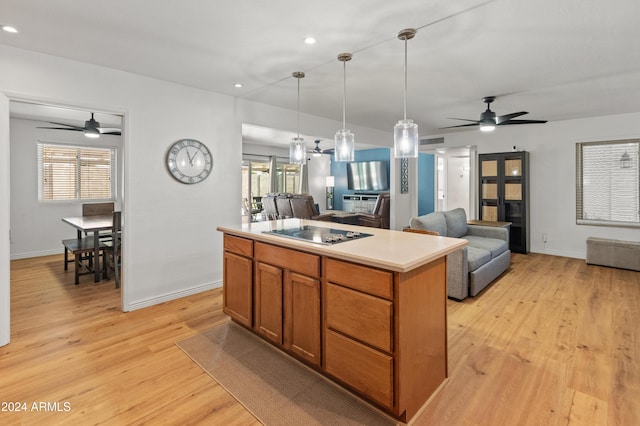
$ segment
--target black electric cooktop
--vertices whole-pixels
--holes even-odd
[[[316,243],[330,245],[372,236],[372,234],[336,229],[306,225],[293,228],[272,230],[270,231],[263,231],[263,233]]]

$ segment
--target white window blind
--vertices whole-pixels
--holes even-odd
[[[576,218],[578,224],[610,225],[625,226],[640,226],[640,173],[639,166],[640,140],[636,139],[626,140],[576,143],[576,160],[577,168]]]
[[[43,201],[62,200],[116,200],[116,149],[51,144],[38,142],[38,198]]]

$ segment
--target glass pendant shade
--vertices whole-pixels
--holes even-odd
[[[297,133],[297,137],[293,138],[290,143],[289,158],[290,164],[306,165],[306,145],[303,138],[300,137],[299,126],[300,100],[300,79],[305,77],[305,73],[300,71],[292,72],[292,76],[297,79],[297,121],[296,125]]]
[[[343,63],[343,128],[337,131],[334,138],[335,143],[334,160],[337,162],[350,162],[354,161],[355,153],[355,135],[349,130],[345,128],[346,126],[346,63],[352,59],[352,53],[342,53],[338,55],[338,60]]]
[[[335,137],[335,150],[334,155],[335,161],[340,162],[350,162],[354,161],[355,143],[355,136],[350,130],[346,129],[341,129],[336,132]]]
[[[407,119],[407,40],[412,39],[416,33],[415,29],[408,28],[398,33],[398,38],[404,42],[404,119],[398,121],[394,128],[394,154],[395,158],[418,158],[419,144],[418,126],[411,119]]]
[[[418,126],[410,119],[399,120],[394,127],[394,152],[395,158],[414,158],[418,157],[419,143]]]
[[[292,139],[290,143],[290,147],[289,156],[290,164],[297,164],[302,165],[306,164],[306,145],[303,138],[297,137]]]

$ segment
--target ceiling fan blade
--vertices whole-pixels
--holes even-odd
[[[66,127],[81,131],[84,131],[84,127],[72,125],[67,124],[63,123],[53,122],[47,122],[54,125],[62,126],[66,126]]]
[[[84,131],[84,129],[83,128],[79,128],[57,127],[38,127],[36,128],[45,129],[66,130],[69,131]]]
[[[496,123],[499,124],[501,123],[523,115],[528,114],[528,112],[522,111],[521,112],[517,112],[500,116],[496,117]]]
[[[112,131],[110,132],[101,132],[101,134],[110,135],[121,135],[121,132],[119,131]]]
[[[451,126],[439,128],[440,129],[458,128],[463,127],[470,127],[477,126],[480,124],[477,122],[473,122],[475,123],[461,125]]]
[[[449,119],[453,119],[458,120],[472,122],[478,124],[479,124],[479,122],[478,120],[474,120],[461,118],[457,118],[449,117]]]
[[[98,127],[97,129],[100,133],[104,133],[105,134],[108,132],[121,132],[121,129],[119,128],[114,128]]]
[[[503,122],[497,124],[500,125],[505,125],[524,124],[528,124],[545,123],[548,121],[544,120],[510,120]]]

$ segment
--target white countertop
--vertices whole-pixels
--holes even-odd
[[[336,258],[399,272],[406,272],[464,247],[468,242],[463,239],[451,238],[398,231],[341,224],[333,222],[304,220],[300,219],[285,219],[265,222],[257,222],[226,226],[218,226],[217,230],[226,233],[272,244]],[[345,230],[371,234],[372,236],[331,245],[327,245],[294,239],[266,233],[263,231],[301,227],[305,225]]]

